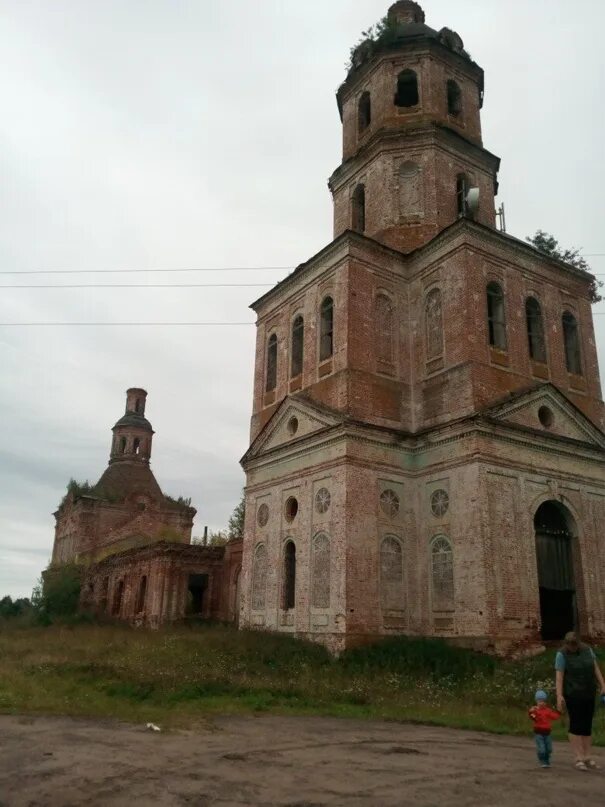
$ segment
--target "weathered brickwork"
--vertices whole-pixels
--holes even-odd
[[[153,431],[145,415],[146,391],[131,388],[127,394],[126,413],[114,426],[109,465],[95,486],[70,490],[55,515],[56,525],[51,569],[75,562],[82,570],[82,607],[99,615],[154,627],[188,617],[235,622],[238,618],[239,576],[241,565],[242,541],[231,541],[226,546],[210,547],[190,544],[195,509],[182,499],[175,500],[163,494],[149,466]]]
[[[571,622],[593,637],[605,637],[605,554],[597,525],[605,516],[605,426],[590,300],[590,275],[553,260],[495,228],[494,200],[499,160],[482,148],[480,119],[484,76],[452,31],[427,28],[419,5],[402,0],[389,13],[401,23],[389,45],[359,50],[337,98],[343,122],[343,162],[330,180],[335,212],[335,240],[253,305],[258,317],[251,445],[243,460],[247,481],[241,612],[241,624],[314,638],[336,650],[388,634],[435,635],[499,651],[549,638]],[[400,76],[412,69],[418,78],[416,103],[401,107]],[[551,549],[558,540],[570,557],[566,568],[552,568]],[[304,322],[302,364],[291,348],[300,335],[300,316]],[[319,514],[316,500],[319,489],[329,494],[329,505]],[[267,361],[271,337],[277,337],[276,365]],[[462,198],[458,178],[465,175]]]

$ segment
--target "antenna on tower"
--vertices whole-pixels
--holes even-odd
[[[500,232],[506,233],[506,227],[505,208],[503,202],[496,211],[496,215],[498,220],[499,228]]]

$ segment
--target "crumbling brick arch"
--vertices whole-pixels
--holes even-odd
[[[462,92],[458,82],[453,79],[449,79],[446,84],[447,104],[448,115],[455,117],[461,117],[463,112],[463,101]]]
[[[358,107],[358,131],[360,134],[370,127],[372,117],[371,96],[369,91],[364,91],[359,98]]]
[[[419,105],[419,86],[417,73],[413,70],[408,68],[400,72],[397,78],[397,85],[394,100],[394,104],[400,108],[413,108]]]

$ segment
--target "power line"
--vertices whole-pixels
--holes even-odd
[[[0,270],[0,275],[5,275],[9,274],[16,275],[64,274],[98,274],[147,273],[212,272],[233,272],[256,271],[291,271],[296,267],[292,266],[260,266],[258,267],[217,267],[191,268],[149,269],[103,269],[99,270],[91,269],[62,269],[20,270]]]
[[[204,321],[200,322],[0,322],[0,327],[61,327],[65,326],[76,327],[132,327],[147,326],[160,327],[167,326],[172,327],[176,326],[180,327],[207,326],[246,326],[255,325],[255,322],[217,322]]]
[[[29,285],[25,284],[21,285],[16,285],[10,284],[0,285],[0,289],[96,289],[103,288],[116,289],[120,288],[131,289],[135,288],[140,289],[195,288],[263,288],[272,287],[274,283],[252,283],[248,284],[244,283],[220,284],[108,284],[97,284],[93,284]]]

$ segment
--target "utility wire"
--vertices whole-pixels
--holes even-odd
[[[195,327],[199,326],[218,327],[232,327],[252,326],[256,324],[254,321],[242,322],[199,321],[197,322],[60,322],[0,322],[0,327]],[[605,316],[605,312],[595,312],[592,316]]]
[[[260,283],[204,284],[114,284],[96,284],[92,284],[30,285],[18,285],[8,284],[0,285],[0,289],[95,289],[104,288],[115,289],[122,288],[131,289],[135,288],[144,289],[192,288],[264,288],[271,287],[276,284],[270,283]]]
[[[102,269],[98,270],[92,269],[71,269],[17,270],[0,270],[0,275],[29,275],[52,274],[95,274],[146,273],[204,272],[233,272],[256,271],[291,271],[296,267],[292,266],[266,266],[252,267],[217,267],[191,268],[149,269]]]

